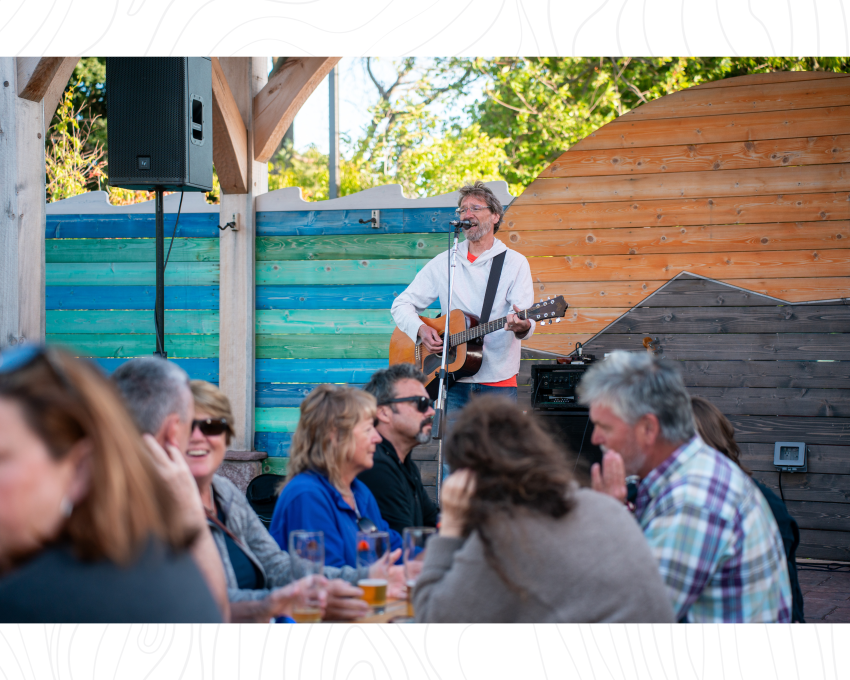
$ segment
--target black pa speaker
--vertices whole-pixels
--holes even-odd
[[[602,450],[591,442],[594,425],[589,419],[589,411],[577,409],[570,412],[546,411],[535,411],[534,414],[552,435],[569,449],[574,463],[574,471],[579,480],[585,484],[589,484],[590,474],[590,468],[593,463],[601,463],[602,457]]]
[[[211,59],[202,57],[111,57],[106,60],[108,167],[110,185],[134,190],[152,190],[158,186],[171,191],[210,191],[212,187],[212,98]]]

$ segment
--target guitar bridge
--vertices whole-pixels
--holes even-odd
[[[420,350],[421,344],[415,344],[414,348],[415,364],[417,368],[421,370],[422,366]]]

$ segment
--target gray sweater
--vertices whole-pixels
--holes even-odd
[[[263,575],[266,588],[254,590],[239,589],[227,549],[224,532],[212,522],[208,523],[223,563],[227,582],[229,600],[233,602],[264,599],[272,589],[282,587],[294,580],[291,559],[287,552],[281,549],[261,522],[244,495],[235,485],[223,476],[215,475],[212,484],[216,499],[226,518],[225,525],[243,545],[246,555]],[[348,566],[340,568],[325,567],[324,574],[329,579],[340,578],[355,584],[358,578],[357,570]]]
[[[518,507],[513,517],[500,518],[491,536],[496,557],[505,572],[526,591],[525,595],[512,591],[487,562],[480,536],[476,531],[465,540],[437,536],[429,542],[425,563],[414,592],[414,605],[417,622],[559,623],[564,622],[674,622],[674,615],[655,560],[637,524],[626,508],[611,498],[588,489],[574,490],[575,507],[564,517],[556,520]]]

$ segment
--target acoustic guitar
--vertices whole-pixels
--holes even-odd
[[[461,378],[474,375],[480,369],[483,358],[483,339],[485,335],[504,328],[508,317],[503,317],[480,325],[477,319],[466,315],[457,308],[449,316],[449,346],[447,362],[448,388]],[[416,344],[397,327],[391,337],[389,352],[389,364],[412,363],[426,375],[426,390],[433,399],[437,397],[439,371],[442,359],[442,352],[434,354],[429,352],[423,344]],[[516,314],[521,319],[533,319],[544,325],[565,316],[568,305],[562,296],[540,302]],[[446,317],[430,318],[419,316],[422,323],[434,328],[445,342]]]

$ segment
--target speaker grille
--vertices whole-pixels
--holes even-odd
[[[187,152],[186,145],[188,116],[186,110],[186,58],[178,57],[129,58],[116,57],[107,59],[108,155],[110,183],[114,184],[119,181],[136,185],[149,182],[153,184],[182,183],[187,180]],[[150,156],[150,170],[138,170],[138,156]]]

